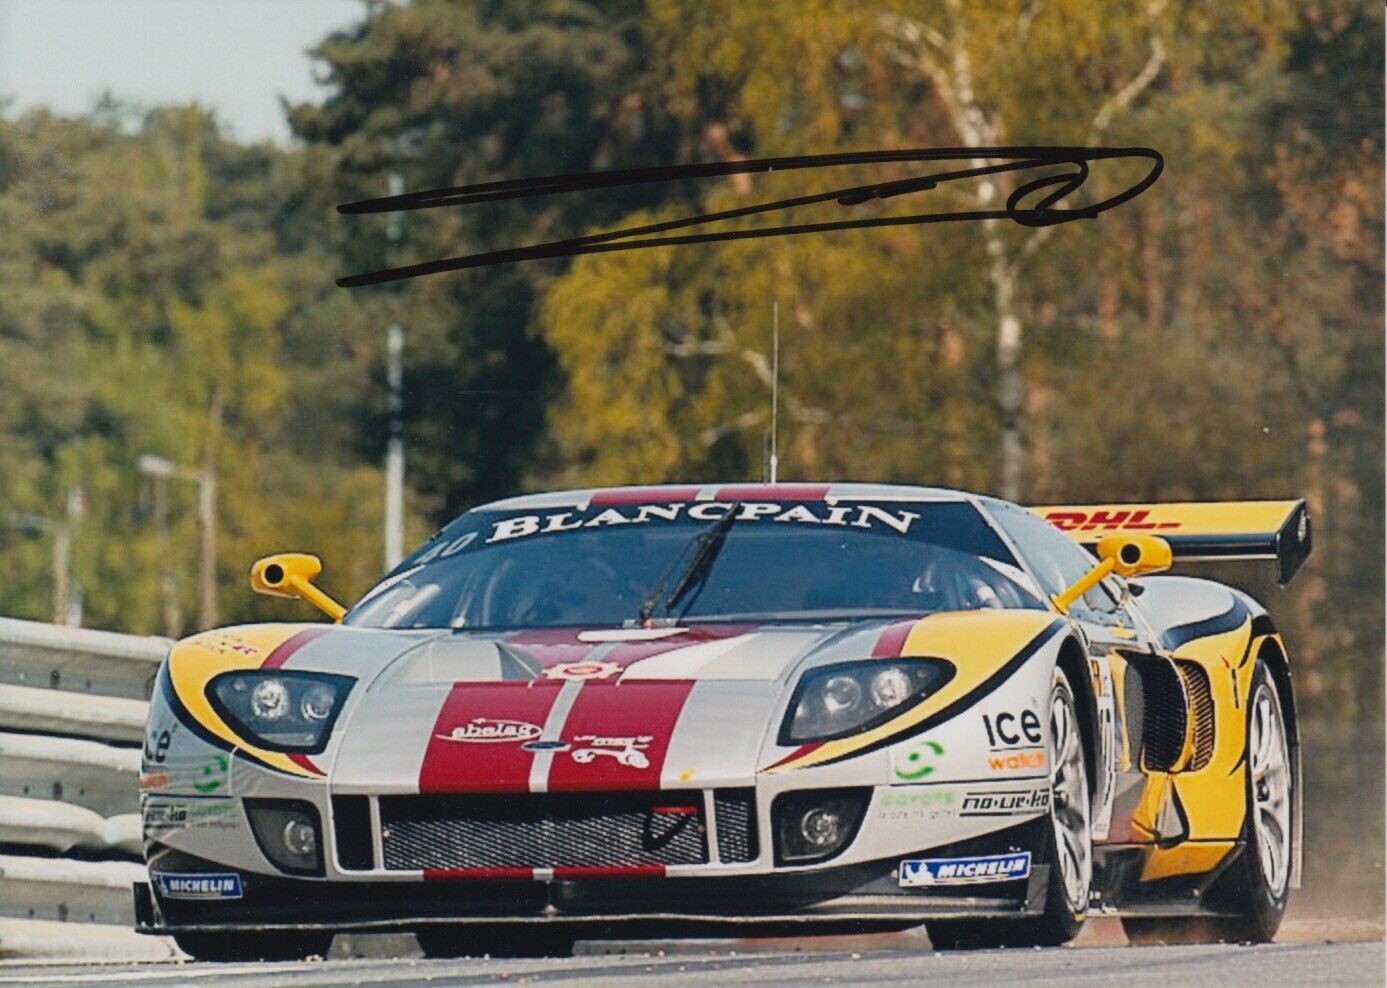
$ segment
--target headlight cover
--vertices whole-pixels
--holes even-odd
[[[780,731],[778,743],[786,745],[825,741],[856,734],[889,720],[919,703],[953,678],[956,670],[950,661],[934,658],[912,659],[874,659],[838,664],[812,669],[804,674],[796,688]]]
[[[214,678],[207,687],[208,700],[224,721],[245,739],[267,750],[311,754],[323,750],[346,697],[355,683],[352,677],[321,673],[275,670],[252,670],[225,673]]]

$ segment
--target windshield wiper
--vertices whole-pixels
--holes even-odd
[[[666,571],[643,602],[640,610],[638,622],[641,626],[647,625],[663,597],[663,607],[667,614],[684,598],[695,584],[706,577],[724,544],[741,506],[740,502],[733,502],[725,515],[710,527],[699,534],[694,540],[692,553],[667,597],[663,593],[670,570]]]

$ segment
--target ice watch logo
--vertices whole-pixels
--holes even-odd
[[[227,758],[221,755],[216,755],[205,764],[200,772],[201,780],[193,782],[193,787],[199,794],[210,794],[215,792],[223,786],[229,765]]]
[[[944,747],[936,741],[925,739],[917,741],[906,747],[894,750],[892,756],[893,771],[896,778],[905,781],[919,781],[934,772],[936,759],[944,754]]]

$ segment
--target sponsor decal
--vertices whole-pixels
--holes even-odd
[[[993,715],[983,714],[982,720],[992,749],[1011,748],[1022,745],[1039,746],[1044,738],[1039,716],[1032,710],[1026,709],[1019,716],[1010,712],[1001,712]]]
[[[934,772],[936,759],[944,754],[944,747],[934,740],[922,739],[901,748],[893,749],[891,758],[893,771],[896,779],[906,781],[919,781]]]
[[[1014,880],[1028,877],[1030,873],[1031,852],[1016,852],[1007,854],[977,857],[903,860],[900,865],[899,884],[903,887],[929,887],[956,884],[965,884]]]
[[[537,535],[600,527],[676,521],[682,516],[697,522],[715,521],[725,517],[735,506],[728,502],[704,502],[607,506],[593,515],[571,510],[545,514],[519,515],[493,522],[491,533],[484,543],[489,544]],[[905,536],[919,516],[918,512],[883,508],[867,504],[850,505],[802,504],[788,506],[784,503],[744,501],[737,510],[737,522],[812,524],[888,529]]]
[[[602,661],[561,662],[543,670],[543,676],[548,679],[571,680],[605,679],[620,671],[622,667],[619,663]]]
[[[149,832],[173,829],[204,828],[217,829],[236,829],[241,822],[235,803],[218,800],[188,804],[168,803],[148,803],[144,811],[144,828]]]
[[[992,755],[987,758],[987,764],[989,769],[994,772],[1012,772],[1024,770],[1041,770],[1046,768],[1048,764],[1048,758],[1046,753],[1043,749],[1014,751],[1010,753]]]
[[[1175,521],[1155,523],[1146,521],[1150,510],[1119,510],[1110,512],[1100,509],[1091,512],[1077,511],[1060,511],[1048,513],[1045,517],[1047,521],[1064,531],[1120,530],[1143,531],[1180,528],[1182,523]]]
[[[144,772],[140,774],[138,784],[139,789],[145,791],[161,790],[167,787],[169,783],[169,776],[167,772]]]
[[[589,764],[600,756],[607,756],[613,759],[619,764],[639,769],[649,768],[650,762],[645,752],[654,737],[648,735],[617,737],[608,737],[593,735],[579,735],[574,737],[573,743],[584,747],[574,747],[571,753],[572,760],[580,764]]]
[[[952,816],[957,811],[957,795],[954,791],[945,789],[924,788],[913,790],[883,790],[878,803],[878,819],[885,821],[924,821],[941,819]]]
[[[441,740],[466,743],[508,743],[529,741],[538,738],[543,731],[538,725],[525,721],[477,717],[466,723],[453,727],[449,733],[434,735]]]
[[[1028,815],[1049,811],[1051,792],[1048,786],[1026,790],[1003,792],[966,792],[962,798],[959,811],[959,817],[975,817]]]
[[[214,794],[226,784],[229,761],[225,756],[219,754],[214,756],[203,765],[199,774],[199,781],[193,782],[193,788],[200,794],[207,795]]]
[[[155,873],[152,876],[161,895],[167,898],[182,899],[240,899],[243,894],[240,874],[233,873],[173,874]]]
[[[167,829],[182,826],[186,820],[187,814],[187,807],[179,804],[150,804],[145,807],[144,816],[144,823],[146,830]]]

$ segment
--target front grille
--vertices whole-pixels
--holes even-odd
[[[756,859],[759,853],[755,823],[755,789],[717,789],[714,794],[714,805],[717,828],[717,840],[720,858],[723,863],[749,862]]]
[[[345,870],[370,870],[373,866],[373,854],[370,819],[369,796],[332,796],[333,823],[339,866]]]
[[[1195,771],[1205,768],[1213,757],[1215,741],[1215,710],[1207,671],[1198,663],[1190,661],[1179,661],[1176,666],[1184,682],[1189,699],[1193,722],[1194,747],[1188,770]]]
[[[708,859],[701,793],[659,792],[596,794],[523,794],[499,796],[383,796],[380,801],[384,863],[386,870],[605,867],[700,864]]]

